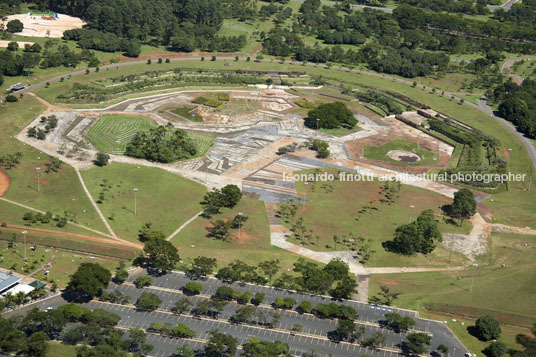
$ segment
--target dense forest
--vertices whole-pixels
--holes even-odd
[[[511,81],[505,83],[497,87],[493,92],[492,99],[499,103],[499,115],[504,118],[512,122],[517,128],[521,132],[532,138],[536,138],[536,81],[527,79],[523,81],[522,85],[520,86]]]

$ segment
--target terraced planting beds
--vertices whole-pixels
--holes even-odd
[[[123,154],[128,144],[137,132],[145,131],[157,126],[153,120],[147,117],[130,115],[125,115],[105,114],[89,129],[87,136],[99,150],[114,154]]]

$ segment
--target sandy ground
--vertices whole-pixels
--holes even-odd
[[[10,179],[6,172],[0,169],[0,197],[7,191],[10,185]]]
[[[33,42],[17,41],[19,48],[23,49],[26,44],[32,45],[35,43]],[[0,48],[7,48],[9,43],[14,41],[7,41],[1,40],[0,43]]]
[[[85,22],[78,18],[69,16],[68,15],[58,14],[59,18],[54,20],[48,20],[44,19],[39,16],[28,16],[25,14],[18,14],[9,16],[8,15],[6,23],[12,20],[17,19],[23,23],[24,27],[23,31],[17,34],[22,36],[37,37],[43,37],[60,38],[63,36],[63,32],[71,29],[82,28]]]

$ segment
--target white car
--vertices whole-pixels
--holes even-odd
[[[468,353],[465,353],[465,357],[473,357],[472,354]]]
[[[46,312],[53,310],[54,308],[50,306],[46,308],[45,311],[48,311]]]

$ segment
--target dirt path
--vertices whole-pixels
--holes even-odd
[[[446,248],[459,252],[467,256],[473,262],[476,256],[486,252],[488,244],[488,238],[492,230],[492,225],[486,222],[482,216],[477,212],[470,220],[473,226],[472,230],[468,235],[447,233],[443,234],[444,241],[443,244]]]
[[[510,69],[515,63],[526,60],[532,60],[536,59],[533,57],[521,57],[519,58],[515,58],[507,60],[501,67],[501,71],[508,75],[513,79],[516,84],[520,85],[524,82],[524,78],[510,71]]]
[[[169,241],[175,236],[183,229],[189,224],[203,213],[203,211],[201,211],[199,212],[184,223],[165,240]]]
[[[10,185],[10,179],[7,173],[1,169],[0,170],[0,197],[9,189]]]
[[[492,224],[492,232],[499,232],[512,233],[528,235],[536,235],[536,229],[531,229],[530,227],[526,227],[524,228],[511,226],[500,224]]]
[[[444,267],[430,268],[408,267],[387,267],[369,268],[365,268],[369,274],[388,274],[405,273],[426,272],[449,271],[455,271],[462,270],[466,268],[465,266],[459,266],[455,267]]]
[[[139,249],[143,249],[143,245],[137,243],[126,241],[117,241],[113,239],[109,238],[104,238],[67,232],[63,232],[55,230],[40,228],[35,228],[24,226],[14,225],[8,224],[7,227],[2,227],[3,230],[17,232],[21,232],[22,229],[28,232],[28,234],[34,233],[39,234],[48,234],[56,237],[71,238],[80,239],[97,243],[102,243],[106,244],[126,246],[132,248]]]

